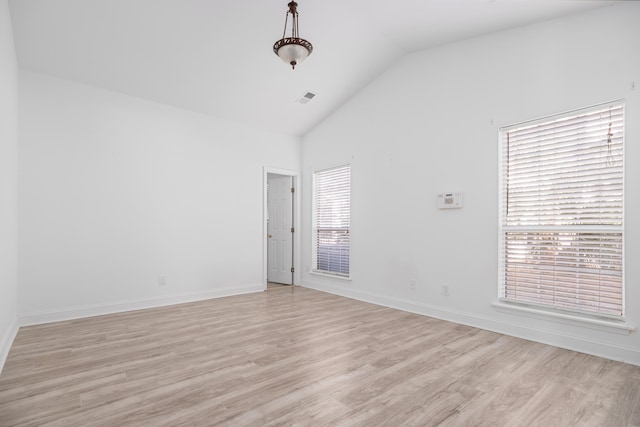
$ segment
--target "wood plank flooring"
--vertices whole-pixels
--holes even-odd
[[[0,426],[12,426],[406,426],[640,426],[640,368],[608,360],[297,287],[275,287],[265,292],[65,322],[20,328],[0,379]]]

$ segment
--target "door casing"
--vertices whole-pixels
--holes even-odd
[[[292,231],[293,225],[293,194],[291,190],[293,186],[293,177],[286,175],[268,174],[268,190],[267,195],[268,217],[267,264],[268,268],[267,279],[269,283],[273,282],[288,285],[293,285],[293,237],[295,233]]]
[[[290,170],[265,166],[263,169],[263,286],[266,291],[268,278],[268,216],[268,196],[267,192],[268,184],[268,175],[271,174],[288,176],[292,177],[293,185],[295,190],[293,194],[293,226],[295,230],[293,234],[293,265],[294,269],[293,278],[293,285],[300,285],[300,230],[300,190],[299,185],[300,181],[298,172]]]

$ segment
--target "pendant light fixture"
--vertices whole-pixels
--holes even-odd
[[[286,14],[285,23],[283,34],[283,38],[275,42],[273,49],[276,54],[286,63],[290,64],[294,70],[296,65],[304,61],[312,52],[313,48],[312,44],[308,41],[299,37],[298,24],[298,14],[297,9],[298,3],[292,1],[288,3],[289,9]],[[292,17],[291,37],[286,37],[289,13]]]

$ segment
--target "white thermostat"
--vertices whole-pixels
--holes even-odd
[[[454,192],[452,193],[444,193],[438,194],[438,209],[448,209],[461,208],[463,203],[462,192]]]

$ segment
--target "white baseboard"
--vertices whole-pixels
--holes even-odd
[[[633,348],[581,337],[577,337],[557,331],[537,328],[534,323],[520,324],[509,323],[493,318],[463,312],[404,299],[319,283],[306,280],[301,286],[362,301],[465,325],[541,343],[588,354],[634,365],[640,366],[640,349]]]
[[[264,285],[250,285],[247,286],[223,289],[218,289],[209,291],[136,300],[124,301],[114,303],[83,306],[56,310],[52,310],[19,314],[19,326],[25,326],[49,323],[123,312],[171,305],[230,296],[264,291]]]
[[[2,372],[3,368],[8,356],[10,350],[18,331],[19,327],[18,319],[15,317],[11,323],[5,331],[0,341],[0,375]]]

